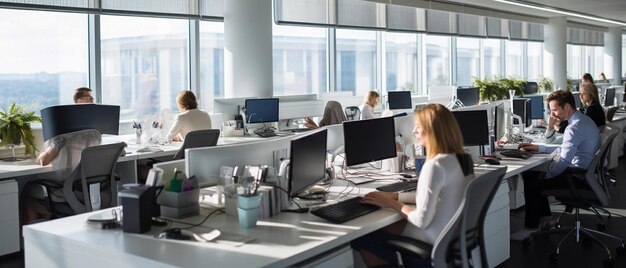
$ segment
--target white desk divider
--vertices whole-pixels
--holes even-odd
[[[168,181],[169,180],[173,178],[175,169],[179,170],[185,173],[186,173],[187,176],[192,176],[186,172],[185,161],[183,158],[182,160],[178,160],[165,162],[155,163],[152,168],[158,168],[162,170],[163,171],[162,178],[162,182]]]

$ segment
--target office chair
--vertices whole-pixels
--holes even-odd
[[[192,131],[186,134],[183,144],[177,153],[173,157],[174,160],[185,159],[185,150],[190,148],[207,147],[214,146],[217,144],[220,134],[220,129],[206,129],[200,130]]]
[[[478,247],[480,254],[480,260],[471,259],[474,267],[488,267],[488,263],[485,248],[483,226],[489,206],[506,172],[506,167],[501,167],[487,172],[470,181],[465,191],[465,195],[459,207],[452,218],[432,245],[426,242],[417,240],[404,236],[394,236],[385,242],[386,245],[400,253],[402,257],[403,263],[409,263],[411,258],[430,260],[433,267],[447,267],[458,266],[469,267],[471,251]]]
[[[606,117],[606,121],[611,122],[612,122],[614,117],[616,113],[619,108],[619,107],[615,106],[617,107],[611,107],[607,110]]]
[[[603,232],[590,229],[582,226],[579,211],[581,209],[592,210],[602,221],[602,218],[597,211],[597,208],[609,206],[610,202],[610,196],[605,178],[605,163],[607,159],[610,146],[617,135],[618,129],[610,126],[605,126],[601,131],[601,145],[591,162],[588,169],[576,168],[568,168],[564,172],[568,174],[568,181],[569,187],[561,189],[553,189],[542,191],[542,195],[553,196],[567,206],[565,210],[574,210],[575,220],[574,226],[569,228],[559,228],[545,231],[535,232],[528,238],[523,241],[524,246],[528,246],[530,241],[537,236],[542,236],[559,233],[566,233],[559,242],[554,253],[550,255],[550,260],[554,262],[558,259],[561,244],[571,235],[574,235],[577,243],[581,241],[581,234],[583,237],[583,244],[595,242],[601,246],[606,252],[608,257],[604,262],[604,266],[611,266],[615,262],[608,247],[592,234],[600,235],[617,240],[620,243],[615,252],[625,254],[626,252],[623,239]]]
[[[46,187],[47,197],[47,207],[52,214],[52,218],[58,218],[78,214],[112,206],[112,195],[115,188],[116,190],[114,179],[119,180],[114,173],[115,167],[119,157],[126,146],[123,142],[111,144],[99,145],[82,149],[80,163],[75,167],[62,183],[56,180],[40,179],[32,182]],[[61,200],[53,193],[62,192]]]
[[[361,112],[358,106],[347,106],[345,109],[345,114],[348,122],[349,121],[360,120],[361,114]]]

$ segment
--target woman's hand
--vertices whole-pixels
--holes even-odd
[[[396,209],[399,204],[401,209],[401,203],[397,201],[398,197],[398,193],[382,192],[372,192],[367,194],[362,198],[361,202],[363,203],[370,204],[378,206],[382,208],[392,208]]]
[[[538,146],[533,144],[527,143],[522,143],[518,145],[518,149],[521,150],[531,152],[538,152]]]
[[[305,119],[304,117],[304,123],[303,123],[307,128],[312,129],[319,128],[319,127],[310,117],[306,117]]]
[[[177,135],[173,137],[172,141],[177,142],[178,142],[182,141],[181,137],[179,136],[181,135]]]

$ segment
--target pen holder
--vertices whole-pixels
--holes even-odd
[[[141,139],[142,134],[142,130],[141,129],[137,129],[135,130],[136,134],[136,144],[142,144],[142,137]]]
[[[236,129],[236,126],[230,126],[226,125],[228,126],[223,126],[223,130],[222,135],[224,137],[230,137],[234,136],[234,133]]]
[[[237,199],[238,207],[237,206],[238,213],[239,223],[241,227],[248,228],[255,226],[260,216],[261,209],[260,208],[260,203],[262,198],[262,194],[260,192],[259,194],[247,196],[245,195],[238,195]]]
[[[189,190],[191,191],[177,192],[171,192],[163,190],[159,195],[157,201],[158,204],[161,205],[161,215],[165,217],[174,218],[176,219],[199,215],[199,189]]]

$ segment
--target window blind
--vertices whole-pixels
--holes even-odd
[[[491,38],[495,38],[508,39],[509,37],[509,33],[508,20],[488,17],[486,19],[486,29],[487,37]]]
[[[338,26],[343,27],[369,28],[376,29],[383,29],[387,27],[386,22],[386,5],[384,4],[377,3],[360,0],[338,0],[338,10],[337,14],[338,22]]]
[[[411,7],[396,5],[387,5],[387,29],[393,31],[426,32],[426,19],[425,10]]]
[[[567,28],[567,44],[577,45],[594,46],[604,46],[604,32],[573,28]]]
[[[457,35],[458,31],[457,33],[456,13],[434,10],[426,10],[427,25],[427,32],[433,34]]]
[[[274,18],[277,24],[297,24],[326,25],[333,26],[337,24],[336,15],[336,0],[274,0],[275,8],[275,14]]]
[[[458,28],[458,35],[461,36],[478,37],[482,38],[486,37],[486,21],[485,17],[465,14],[458,14],[457,18]]]

